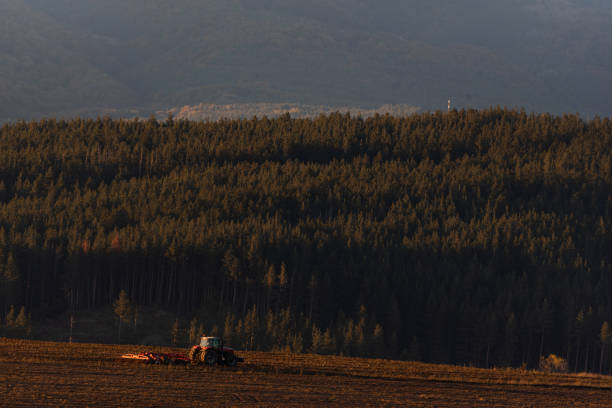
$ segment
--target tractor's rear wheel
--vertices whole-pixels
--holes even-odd
[[[237,362],[234,353],[226,353],[225,356],[225,362],[228,366],[232,367],[236,365]]]
[[[212,366],[214,366],[218,361],[218,353],[213,350],[207,350],[204,356],[204,361],[207,365]]]
[[[200,363],[200,351],[197,347],[193,347],[190,351],[188,356],[191,364],[194,365],[196,365]]]

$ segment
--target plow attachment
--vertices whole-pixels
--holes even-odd
[[[143,352],[145,353],[131,354],[126,354],[122,355],[122,359],[139,360],[149,364],[189,364],[189,359],[186,355],[177,353],[163,353]]]

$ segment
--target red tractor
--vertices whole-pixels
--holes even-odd
[[[209,337],[203,336],[201,339],[200,344],[192,347],[189,352],[188,357],[189,361],[194,365],[204,363],[210,366],[213,366],[217,364],[230,366],[234,366],[239,362],[244,362],[243,358],[237,357],[233,348],[223,346],[222,338],[216,337]]]

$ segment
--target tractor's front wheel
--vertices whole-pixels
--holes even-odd
[[[214,366],[218,361],[218,353],[213,350],[207,350],[204,356],[204,361],[207,365],[212,366]]]

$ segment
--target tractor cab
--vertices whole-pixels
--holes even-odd
[[[217,337],[207,337],[203,336],[201,339],[200,343],[200,347],[205,348],[211,348],[218,349],[218,350],[222,349],[223,342],[222,342],[221,338]]]

